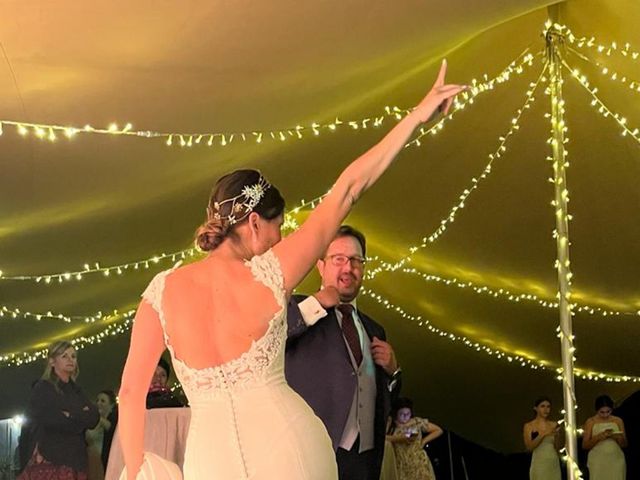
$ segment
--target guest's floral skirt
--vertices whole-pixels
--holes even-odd
[[[57,465],[50,462],[45,459],[36,451],[30,460],[22,473],[18,476],[16,480],[88,480],[87,472],[78,471],[66,465]]]

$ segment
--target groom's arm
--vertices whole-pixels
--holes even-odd
[[[290,300],[288,306],[287,318],[288,322],[288,329],[287,334],[288,340],[294,339],[303,334],[308,328],[327,315],[327,311],[323,308],[317,299],[313,296],[293,295]]]

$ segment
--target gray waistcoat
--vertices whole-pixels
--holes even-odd
[[[357,375],[358,380],[349,414],[339,446],[344,449],[350,450],[359,434],[360,438],[359,452],[363,452],[374,448],[375,403],[376,399],[376,384],[375,365],[372,358],[370,340],[359,319],[357,321],[360,325],[362,337],[362,348],[363,358],[361,364],[357,367],[353,356],[347,344],[351,363],[354,369],[353,376]]]

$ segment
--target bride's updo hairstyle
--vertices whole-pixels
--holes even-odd
[[[207,210],[207,218],[204,224],[197,229],[195,242],[197,247],[204,251],[211,251],[218,247],[227,237],[233,237],[237,226],[247,221],[249,214],[255,212],[265,219],[270,220],[274,219],[283,213],[285,205],[285,201],[276,187],[269,184],[259,171],[248,169],[237,170],[222,177],[216,182],[209,199]]]

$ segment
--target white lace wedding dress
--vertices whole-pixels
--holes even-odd
[[[219,366],[202,369],[191,368],[176,356],[166,331],[162,303],[162,295],[166,278],[173,270],[162,272],[153,279],[143,295],[158,313],[164,333],[165,342],[171,354],[175,371],[189,400],[191,408],[191,417],[184,462],[184,479],[189,480],[231,480],[235,479],[268,480],[337,480],[335,454],[325,427],[304,400],[287,385],[284,375],[284,351],[287,327],[286,316],[286,300],[279,260],[270,249],[264,255],[256,256],[246,263],[251,270],[255,280],[264,284],[272,290],[280,309],[272,319],[264,336],[252,343],[251,347],[238,358]]]

